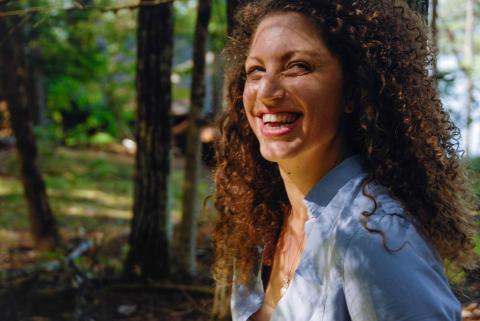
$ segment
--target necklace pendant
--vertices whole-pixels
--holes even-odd
[[[282,281],[283,283],[283,284],[280,290],[280,295],[283,297],[290,285],[290,280],[286,277],[284,277]]]

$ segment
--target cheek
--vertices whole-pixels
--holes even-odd
[[[314,86],[307,84],[301,89],[303,94],[304,100],[307,107],[307,112],[312,115],[312,120],[323,126],[331,125],[336,126],[340,117],[342,116],[343,112],[342,104],[341,89],[339,85],[337,85],[335,81],[327,81],[323,80],[320,85]]]
[[[253,86],[248,84],[245,84],[243,94],[243,105],[245,106],[246,110],[252,110],[254,106],[255,102],[256,92]]]
[[[243,96],[242,95],[244,109],[246,116],[251,127],[254,127],[254,118],[252,115],[255,104],[255,99],[256,95],[254,89],[250,86],[246,85],[244,89]]]

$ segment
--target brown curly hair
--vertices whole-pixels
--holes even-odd
[[[298,12],[310,19],[317,27],[329,49],[340,60],[345,78],[345,94],[354,105],[354,112],[347,115],[348,136],[355,152],[361,155],[368,172],[368,182],[374,181],[387,187],[393,197],[401,200],[418,231],[431,243],[441,256],[458,267],[473,268],[477,263],[473,236],[475,229],[470,193],[459,157],[458,142],[459,131],[442,107],[434,82],[427,71],[433,57],[428,44],[428,29],[422,17],[401,0],[322,0],[310,1],[276,0],[260,0],[248,3],[236,15],[236,27],[224,51],[226,66],[225,81],[227,108],[217,121],[222,136],[217,144],[215,179],[216,184],[215,205],[219,215],[214,234],[216,259],[212,272],[217,282],[231,282],[233,260],[242,283],[250,282],[260,246],[265,248],[264,260],[271,263],[285,212],[291,208],[277,165],[262,158],[257,140],[247,121],[242,99],[246,77],[244,66],[251,40],[260,21],[273,12]],[[366,219],[373,213],[366,213]]]

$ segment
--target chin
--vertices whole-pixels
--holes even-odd
[[[294,158],[298,153],[294,150],[287,148],[271,148],[274,147],[279,147],[277,146],[260,146],[260,153],[265,160],[278,163],[279,162]]]

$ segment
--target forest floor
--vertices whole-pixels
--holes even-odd
[[[208,203],[200,218],[198,241],[198,278],[192,282],[157,283],[151,282],[135,283],[122,278],[122,264],[128,249],[129,220],[131,216],[133,188],[133,156],[123,153],[93,149],[72,149],[44,146],[40,150],[40,165],[46,180],[50,202],[57,220],[63,242],[61,248],[55,251],[37,251],[29,236],[27,212],[18,175],[18,169],[14,151],[0,151],[0,321],[23,321],[120,320],[131,321],[166,320],[170,321],[191,320],[208,321],[212,305],[213,283],[210,274],[210,267],[213,260],[212,233],[214,217],[212,205]],[[480,277],[462,275],[457,277],[459,298],[464,304],[464,320],[480,320]],[[175,158],[171,180],[172,197],[170,201],[174,225],[180,221],[181,191],[183,176],[181,159]],[[206,174],[200,185],[201,198],[205,199],[213,191],[211,182]],[[73,257],[74,252],[82,254]]]

